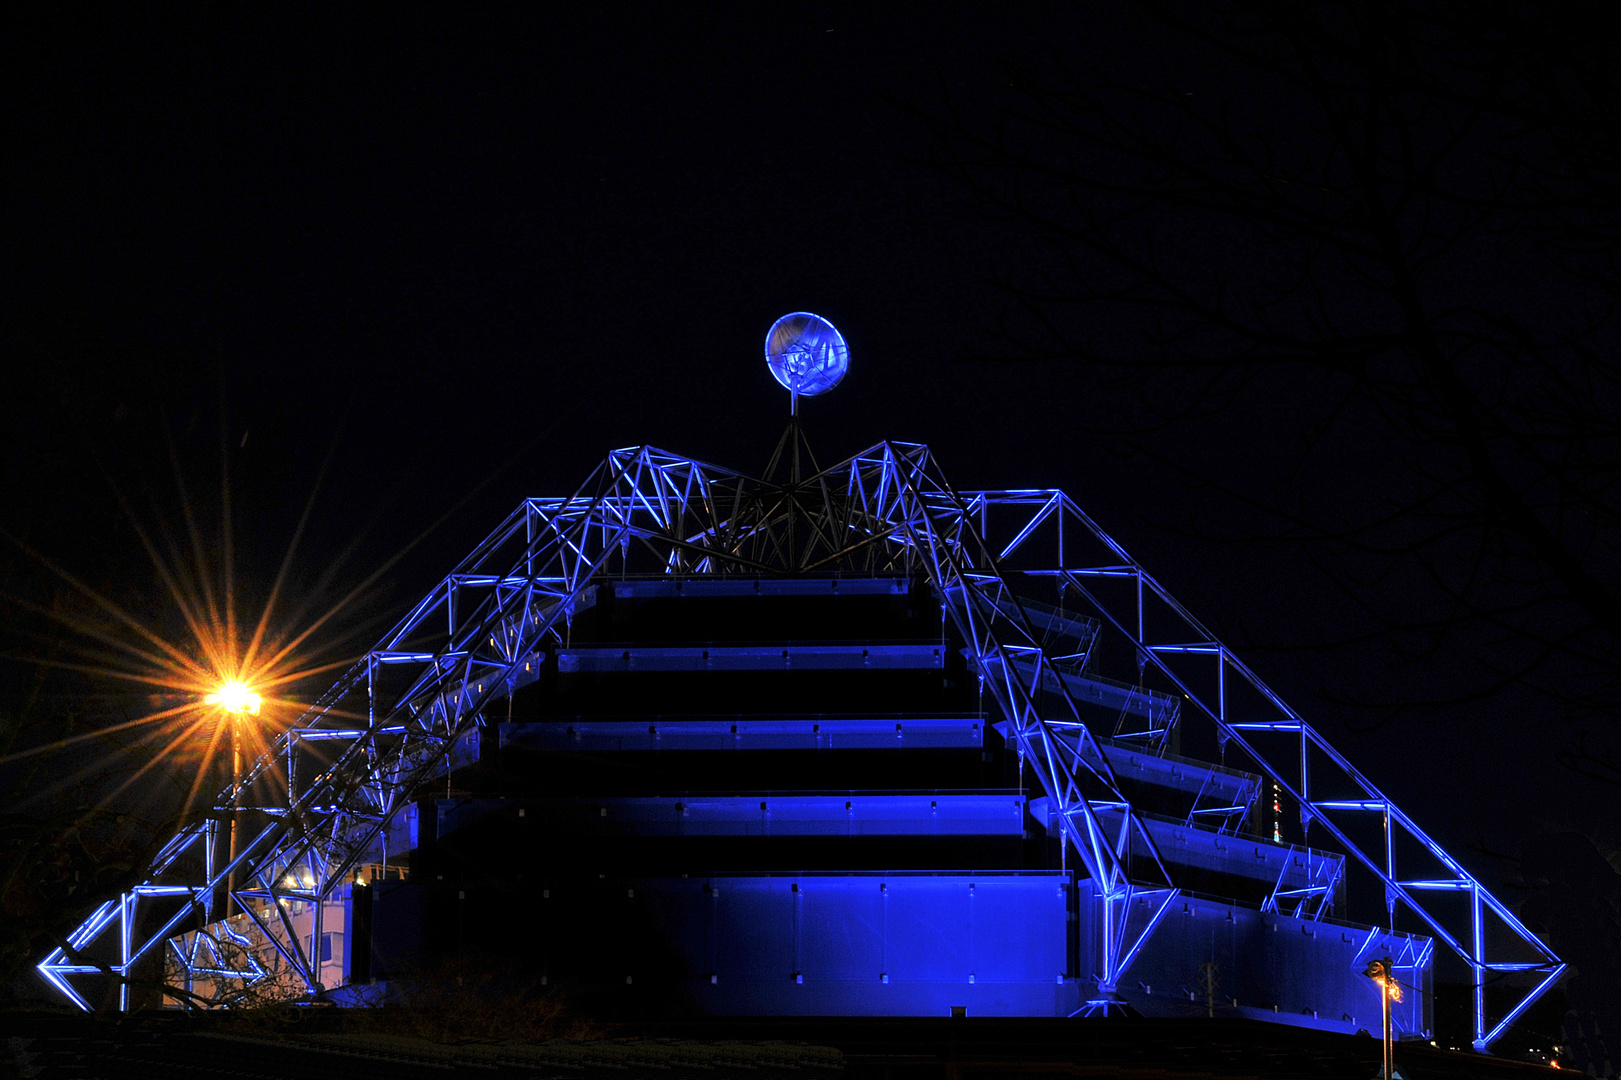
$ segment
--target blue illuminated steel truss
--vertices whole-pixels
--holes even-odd
[[[142,885],[104,904],[37,968],[69,1000],[87,1009],[84,981],[112,977],[126,1006],[141,964],[166,951],[198,1003],[230,1006],[278,971],[314,994],[334,989],[318,956],[323,914],[363,864],[387,863],[397,820],[422,790],[474,753],[481,726],[501,720],[500,701],[534,678],[547,652],[565,647],[573,614],[594,601],[593,584],[627,575],[746,576],[819,573],[926,575],[1004,719],[1003,729],[1048,796],[1050,818],[1091,878],[1103,910],[1099,1000],[1106,1002],[1179,894],[1179,882],[1110,764],[1123,738],[1163,753],[1180,724],[1210,722],[1222,749],[1247,759],[1300,808],[1301,824],[1381,881],[1391,922],[1409,916],[1461,958],[1474,975],[1475,1046],[1483,1049],[1561,975],[1565,966],[1516,916],[1333,748],[1064,494],[1056,490],[954,491],[923,445],[885,442],[799,482],[772,483],[647,447],[614,451],[573,496],[525,501],[302,716],[244,776],[240,792],[220,791],[211,818],[176,834],[156,856]],[[1085,673],[1091,637],[1054,629],[1083,624],[1115,634],[1135,652],[1140,685],[1111,684]],[[1143,724],[1105,744],[1082,722],[1081,696],[1126,703]],[[1333,880],[1285,890],[1282,879],[1267,905],[1305,918],[1324,918]],[[1533,989],[1503,1016],[1487,1017],[1485,985],[1511,973],[1535,978]],[[308,780],[296,775],[301,744],[328,742],[329,764]],[[228,884],[253,933],[207,931],[221,919]],[[234,814],[240,835],[234,860],[221,857],[221,834]],[[1227,827],[1248,810],[1237,804],[1205,808]],[[1398,971],[1428,967],[1427,942],[1415,955],[1396,957]],[[1037,592],[1060,601],[1057,611],[1028,599]]]

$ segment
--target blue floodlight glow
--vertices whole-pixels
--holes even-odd
[[[795,396],[814,396],[832,389],[842,380],[848,368],[849,354],[845,341],[829,321],[812,313],[796,312],[780,317],[770,328],[765,343],[766,360],[774,378]]]

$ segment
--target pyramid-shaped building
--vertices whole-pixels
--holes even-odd
[[[125,1006],[159,964],[178,1002],[234,1003],[281,995],[371,1005],[471,971],[553,989],[611,1015],[827,1015],[1236,1016],[1350,1032],[1379,1029],[1381,990],[1363,972],[1387,955],[1405,991],[1394,1012],[1399,1035],[1429,1036],[1437,944],[1474,983],[1477,1046],[1484,1047],[1563,970],[1561,961],[1059,490],[956,491],[924,445],[884,442],[826,469],[814,464],[795,420],[763,479],[643,446],[613,452],[572,496],[528,499],[347,673],[219,802],[213,818],[176,834],[138,887],[103,908],[39,966],[47,980],[82,1005],[95,979],[121,979]],[[1506,975],[1527,987],[1517,1006],[1488,1016],[1484,986]]]

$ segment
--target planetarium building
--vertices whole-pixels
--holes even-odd
[[[794,416],[768,469],[759,478],[646,446],[613,451],[571,495],[526,499],[217,799],[215,816],[176,834],[136,888],[101,909],[39,968],[68,999],[87,1005],[97,980],[118,979],[127,1006],[139,972],[162,972],[175,1002],[231,1004],[271,993],[359,1006],[384,1003],[422,983],[484,970],[625,1016],[1096,1016],[1233,1016],[1347,1032],[1379,1030],[1386,987],[1367,974],[1388,958],[1396,1034],[1429,1037],[1438,956],[1473,984],[1474,1038],[1483,1049],[1563,970],[1558,958],[1060,490],[957,490],[925,445],[885,441],[834,465],[817,463]],[[803,313],[779,321],[766,345],[773,371],[797,400],[835,385],[848,355],[832,326]],[[1518,1001],[1491,1011],[1485,985],[1505,977],[1526,987]]]

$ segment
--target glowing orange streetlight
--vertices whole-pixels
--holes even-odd
[[[226,712],[239,715],[259,715],[263,698],[245,684],[236,680],[223,681],[218,690],[205,696],[204,700],[206,704],[215,705]]]

